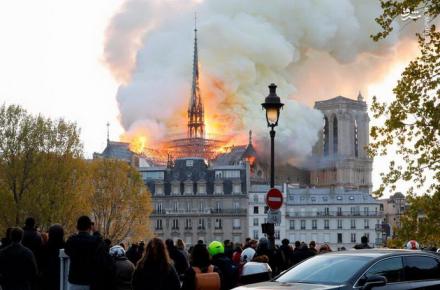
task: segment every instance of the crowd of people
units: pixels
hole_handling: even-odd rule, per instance
[[[68,275],[68,290],[75,290],[172,290],[176,289],[191,290],[227,290],[239,285],[269,280],[275,275],[312,256],[332,251],[328,244],[323,244],[318,248],[315,242],[307,243],[296,241],[292,247],[289,240],[284,239],[279,247],[273,247],[266,238],[261,238],[259,241],[247,238],[244,244],[238,243],[234,244],[230,241],[214,241],[207,245],[201,240],[187,250],[184,242],[180,239],[175,242],[170,239],[164,241],[159,238],[153,238],[146,243],[142,241],[131,245],[127,250],[124,244],[112,245],[111,241],[103,238],[98,232],[94,231],[94,224],[88,216],[81,216],[77,222],[77,233],[65,240],[63,228],[59,225],[52,225],[46,234],[36,230],[34,218],[27,218],[23,228],[10,228],[1,242],[0,251],[0,290],[60,290],[60,266],[59,251],[63,248],[70,260],[70,269]],[[361,243],[354,248],[369,248],[368,241],[364,236]]]

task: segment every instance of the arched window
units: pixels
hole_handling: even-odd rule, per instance
[[[338,153],[338,123],[337,118],[338,117],[334,116],[333,123],[333,153],[336,154]]]
[[[354,120],[354,149],[355,157],[358,157],[358,148],[359,144],[358,139],[358,129],[357,120]]]
[[[324,156],[328,156],[329,152],[329,125],[327,117],[324,117],[324,121],[323,136],[323,148]]]

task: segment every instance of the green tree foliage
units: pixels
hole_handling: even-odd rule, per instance
[[[440,227],[440,201],[439,194],[434,194],[436,195],[409,196],[408,201],[410,205],[401,218],[401,225],[400,229],[397,229],[397,238],[398,244],[403,245],[410,240],[416,240],[423,246],[436,246],[440,245],[440,237],[438,230]]]
[[[79,131],[74,123],[70,123],[61,119],[56,121],[40,116],[33,116],[20,107],[13,105],[9,106],[1,105],[0,111],[0,229],[10,226],[22,225],[26,216],[31,215],[35,217],[40,225],[44,228],[55,222],[68,226],[72,218],[85,210],[79,210],[75,203],[80,203],[82,198],[79,190],[82,186],[81,173],[83,162],[80,158],[82,154],[82,147],[79,137]]]
[[[375,20],[382,27],[382,31],[372,37],[377,41],[387,37],[393,29],[392,23],[405,11],[419,11],[424,16],[414,21],[424,21],[424,17],[430,20],[426,29],[416,34],[421,52],[405,69],[394,90],[395,98],[391,103],[380,103],[374,97],[372,108],[375,118],[385,117],[385,123],[381,126],[374,126],[371,130],[372,142],[369,149],[372,156],[379,155],[386,155],[389,148],[396,148],[398,162],[391,161],[387,172],[381,174],[383,182],[375,194],[381,196],[387,187],[392,193],[396,188],[396,184],[402,181],[410,182],[412,186],[408,192],[411,196],[423,187],[424,193],[431,193],[440,194],[440,75],[440,33],[432,22],[440,14],[440,1],[416,0],[390,1],[380,0],[384,13]]]
[[[96,228],[105,238],[109,238],[114,243],[118,243],[124,240],[129,239],[137,240],[141,239],[145,239],[150,236],[149,216],[152,211],[151,195],[147,190],[139,173],[131,166],[123,161],[104,159],[97,159],[90,162],[90,175],[92,187],[91,201],[92,213]]]

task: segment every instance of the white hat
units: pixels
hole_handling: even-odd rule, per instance
[[[242,262],[248,262],[252,261],[253,258],[256,252],[253,248],[249,247],[242,251],[241,255],[240,257]]]
[[[123,257],[125,255],[125,251],[121,246],[117,245],[112,247],[111,246],[109,253],[112,256],[117,258],[119,257]]]

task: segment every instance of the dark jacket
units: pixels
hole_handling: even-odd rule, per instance
[[[173,246],[173,247],[168,248],[170,258],[174,261],[174,264],[175,268],[179,275],[183,275],[188,268],[189,264],[183,253],[182,253],[177,249],[178,248]]]
[[[114,286],[113,290],[131,290],[132,288],[132,282],[133,274],[135,270],[135,266],[129,261],[127,257],[119,257],[114,259],[114,264],[115,270],[114,281],[113,286]]]
[[[278,269],[279,273],[289,268],[293,265],[292,257],[293,253],[293,250],[287,245],[281,245],[277,252]]]
[[[195,280],[195,276],[196,274],[192,267],[189,267],[185,273],[182,286],[182,290],[194,290],[196,289]],[[218,273],[220,277],[221,285],[225,284],[224,283],[224,279],[222,274],[218,267],[214,266],[214,267],[213,271]],[[201,270],[202,273],[204,273],[208,270],[207,266],[206,268],[202,269]]]
[[[310,251],[309,251],[308,247],[301,247],[301,248],[294,252],[292,256],[292,261],[294,266],[295,265],[310,257],[314,256],[314,253]]]
[[[71,284],[86,285],[90,285],[92,289],[107,289],[111,286],[112,280],[114,274],[113,261],[112,259],[106,250],[106,246],[100,239],[85,232],[80,232],[72,236],[66,242],[65,252],[70,258],[70,268],[68,280]]]
[[[26,226],[22,228],[24,232],[23,234],[22,245],[26,247],[32,251],[38,264],[40,263],[42,246],[43,243],[41,235],[35,228],[27,227]]]
[[[212,257],[212,264],[217,267],[218,267],[220,271],[222,274],[224,283],[222,283],[222,290],[228,290],[233,288],[237,285],[238,281],[238,270],[236,266],[234,264],[231,259],[229,259],[226,255],[222,254],[218,254]]]
[[[177,273],[174,267],[172,265],[166,273],[162,272],[157,266],[153,265],[144,265],[143,269],[138,267],[137,268],[134,273],[133,278],[133,290],[180,290],[180,281]]]
[[[60,285],[60,265],[59,250],[65,248],[65,242],[61,241],[54,243],[49,240],[48,244],[42,247],[42,256],[40,264],[40,269],[42,289],[47,290],[58,290]]]
[[[18,243],[13,243],[0,251],[0,283],[4,290],[29,290],[34,289],[38,270],[35,258],[31,250]]]

